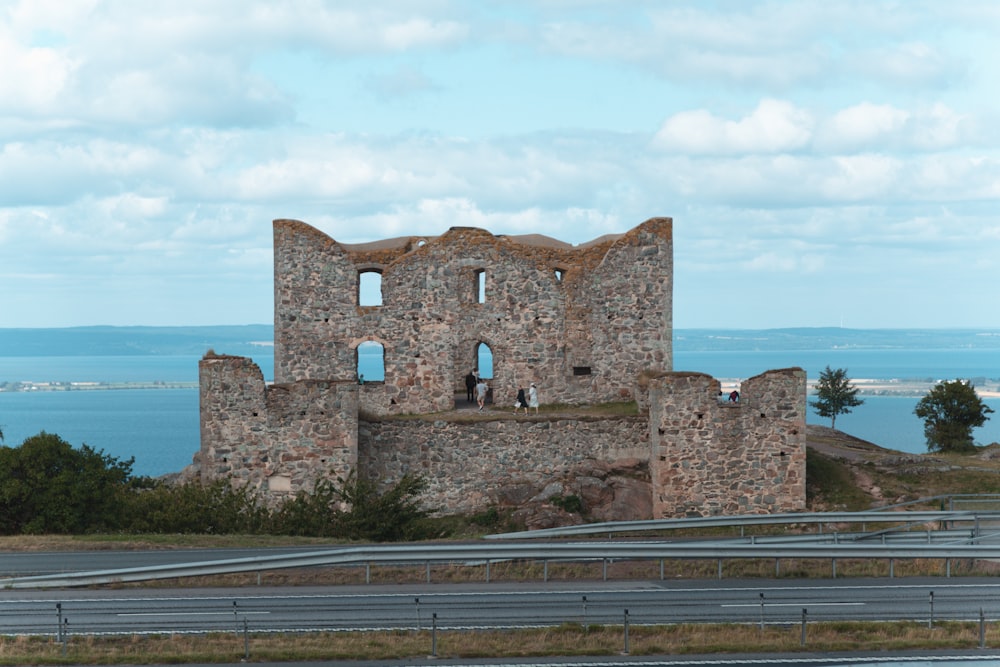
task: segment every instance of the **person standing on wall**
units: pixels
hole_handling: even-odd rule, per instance
[[[484,410],[488,389],[488,386],[485,380],[480,377],[477,385],[476,386],[476,395],[479,412]]]
[[[534,409],[535,413],[538,414],[539,405],[538,394],[535,382],[531,384],[528,391],[528,406]],[[527,407],[526,410],[527,413]]]
[[[470,371],[465,377],[465,384],[467,392],[467,402],[471,403],[474,399],[475,392],[477,383],[474,371]]]

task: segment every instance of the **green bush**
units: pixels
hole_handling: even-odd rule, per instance
[[[130,490],[130,475],[134,459],[121,461],[85,445],[77,449],[58,436],[43,432],[27,439],[18,448],[0,447],[0,533],[5,534],[79,534],[120,529],[122,507]]]
[[[209,484],[194,482],[171,484],[143,477],[131,478],[132,458],[124,462],[84,445],[77,449],[56,435],[41,432],[16,448],[0,447],[0,534],[43,533],[81,534],[95,532],[203,534],[278,534],[376,541],[416,540],[444,536],[454,530],[455,522],[431,519],[432,510],[421,506],[419,497],[428,484],[422,476],[406,475],[390,487],[381,490],[375,482],[352,473],[346,480],[320,481],[311,493],[301,493],[274,507],[265,506],[254,489],[222,479]]]
[[[552,504],[567,512],[571,513],[582,514],[584,510],[583,500],[578,496],[572,494],[567,496],[558,495],[553,496],[549,499]]]
[[[235,487],[226,480],[219,480],[206,486],[196,482],[174,485],[158,483],[152,488],[136,490],[130,497],[126,506],[124,531],[135,533],[222,534],[259,534],[268,523],[270,513],[247,487]]]

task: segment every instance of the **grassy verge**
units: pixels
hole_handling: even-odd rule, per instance
[[[423,658],[433,654],[440,658],[473,658],[617,655],[625,651],[624,627],[565,625],[551,628],[513,631],[418,632],[404,631],[359,633],[351,632],[296,634],[236,634],[135,636],[119,637],[70,637],[65,646],[50,638],[0,637],[0,665],[89,664],[138,664],[227,663],[247,658],[251,661],[372,660]],[[931,628],[916,622],[875,623],[823,622],[808,625],[804,646],[800,625],[768,626],[763,631],[751,625],[718,625],[630,626],[627,653],[637,656],[669,654],[760,653],[864,650],[873,651],[972,649],[979,647],[979,626],[975,623],[945,622]],[[985,640],[986,647],[1000,645],[1000,628],[988,625]]]

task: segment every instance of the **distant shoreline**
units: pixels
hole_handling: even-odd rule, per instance
[[[169,381],[141,382],[9,382],[4,386],[0,386],[0,393],[27,393],[50,392],[132,390],[179,389],[197,389],[200,384],[196,381],[185,382]],[[911,380],[864,378],[851,380],[852,385],[859,389],[858,396],[913,397],[917,398],[924,397],[937,382]],[[976,393],[981,398],[1000,398],[1000,382],[983,387],[976,387]],[[718,378],[722,389],[727,392],[739,388],[742,379],[730,378]],[[808,380],[807,389],[810,395],[814,394],[817,380]]]
[[[183,389],[196,389],[200,386],[198,382],[177,382],[154,381],[150,382],[48,382],[41,383],[27,382],[6,383],[7,385],[0,388],[0,393],[23,393],[97,391],[130,390]]]
[[[912,397],[920,398],[926,395],[938,382],[931,381],[867,378],[852,378],[850,381],[853,387],[858,388],[858,396]],[[983,387],[974,387],[979,398],[1000,398],[1000,383],[992,382]],[[723,389],[727,391],[739,388],[740,380],[729,378],[720,380]],[[807,382],[807,390],[810,395],[814,394],[818,380],[810,378]]]

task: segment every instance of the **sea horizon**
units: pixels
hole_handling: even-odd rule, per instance
[[[273,381],[273,347],[260,335],[268,333],[268,327],[223,328],[220,339],[207,338],[208,329],[182,327],[179,331],[118,329],[107,332],[109,341],[88,328],[86,345],[72,343],[74,336],[64,331],[35,355],[11,354],[10,337],[0,333],[0,428],[6,437],[4,443],[12,447],[41,431],[56,433],[75,446],[88,445],[120,459],[135,457],[134,474],[153,476],[174,473],[189,465],[199,448],[198,362],[209,347],[219,353],[248,355],[260,366],[266,380]],[[1000,391],[1000,336],[985,330],[880,330],[875,332],[795,329],[761,332],[754,330],[678,330],[674,348],[674,370],[703,372],[733,386],[764,371],[795,366],[805,369],[811,384],[826,366],[847,369],[851,380],[894,380],[929,383],[942,380],[969,379],[983,392]],[[919,397],[917,392],[899,396],[891,385],[880,388],[880,394],[862,393],[865,404],[836,419],[837,429],[887,448],[909,453],[926,453],[921,422],[912,412]],[[1000,442],[1000,399],[989,396],[983,400],[997,412],[985,426],[973,431],[977,444]],[[59,391],[6,391],[12,382],[71,383]],[[810,407],[806,423],[830,426],[829,420],[819,418]],[[124,350],[129,354],[79,354],[83,351]],[[95,388],[104,382],[106,391],[87,391]],[[369,360],[362,354],[362,373]]]

